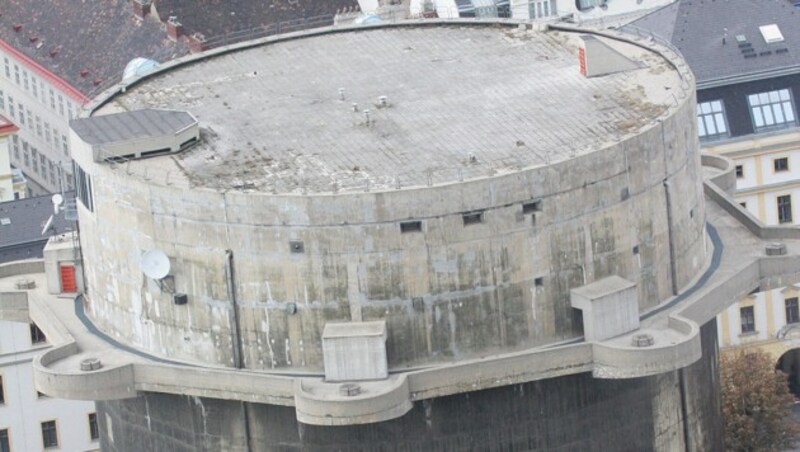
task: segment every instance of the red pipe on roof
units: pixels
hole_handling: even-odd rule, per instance
[[[90,100],[84,93],[39,64],[35,61],[0,38],[0,48],[12,55],[17,59],[21,61],[61,91],[65,93],[70,97],[82,104]]]

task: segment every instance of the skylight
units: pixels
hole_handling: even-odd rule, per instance
[[[11,223],[10,218],[0,218],[0,225],[6,226],[4,225],[10,225]]]
[[[783,36],[777,24],[769,24],[771,25],[760,26],[759,29],[766,43],[773,43],[785,41],[784,40]]]

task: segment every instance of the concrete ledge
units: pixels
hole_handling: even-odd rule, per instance
[[[295,384],[295,406],[298,421],[306,424],[332,426],[372,423],[389,420],[402,416],[412,408],[409,391],[407,375],[401,374],[382,381],[363,381],[356,383],[361,393],[351,396],[340,395],[341,383],[329,383],[316,379],[296,379]]]
[[[593,343],[594,368],[592,373],[595,378],[616,379],[644,377],[672,371],[688,366],[701,358],[702,352],[699,328],[695,323],[679,317],[670,317],[670,323],[678,327],[677,331],[670,328],[674,333],[684,336],[676,340],[654,331],[655,342],[653,346],[637,347],[630,345],[633,334],[626,335],[616,340],[613,344],[601,343]],[[649,330],[638,330],[635,334],[649,333]]]
[[[29,322],[28,299],[27,293],[23,292],[2,292],[0,295],[0,320],[16,322]]]
[[[295,392],[294,379],[295,378],[241,370],[220,370],[201,367],[184,366],[185,367],[153,363],[135,364],[136,390],[148,391],[232,400],[242,400],[250,402],[287,406],[294,405]]]
[[[701,153],[701,165],[719,170],[721,173],[707,179],[727,194],[732,195],[736,189],[736,181],[735,166],[732,160],[724,157],[706,153]]]
[[[592,371],[592,346],[586,342],[558,347],[543,348],[491,357],[486,359],[472,360],[411,372],[408,377],[412,400],[419,400],[508,385]]]
[[[713,182],[709,180],[704,182],[704,190],[705,194],[751,232],[758,237],[765,240],[789,239],[796,240],[800,239],[800,227],[794,225],[782,226],[766,226],[748,211],[742,207],[727,193]]]
[[[0,264],[0,278],[4,278],[28,274],[39,273],[44,273],[44,260],[40,259],[33,259],[31,260],[17,261],[9,263]]]
[[[73,373],[62,370],[54,370],[48,367],[48,364],[62,359],[77,352],[77,345],[74,342],[52,349],[34,359],[33,370],[36,389],[50,396],[76,400],[108,400],[135,397],[133,364],[114,367],[105,367],[98,370],[88,371],[80,371],[78,367]]]

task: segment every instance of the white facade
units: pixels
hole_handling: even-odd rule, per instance
[[[57,78],[40,67],[36,67],[31,62],[17,56],[7,48],[0,46],[0,113],[13,121],[20,129],[10,143],[11,165],[24,171],[31,194],[42,194],[61,190],[60,171],[65,171],[66,188],[70,188],[72,168],[69,154],[68,125],[69,120],[77,115],[82,101],[77,94],[67,92],[64,83],[56,83]]]
[[[94,403],[63,400],[39,395],[33,385],[32,372],[32,358],[48,347],[47,342],[33,343],[30,326],[23,323],[0,321],[0,376],[2,380],[3,402],[0,406],[0,432],[6,430],[11,452],[24,452],[42,450],[83,451],[98,450],[99,442],[91,438],[89,415],[95,412]],[[58,446],[46,448],[43,442],[42,422],[54,421]],[[71,303],[70,299],[62,302]]]
[[[10,161],[9,148],[10,136],[0,133],[0,202],[8,201],[14,199],[14,191],[13,176]],[[4,118],[0,117],[0,124],[1,126]]]
[[[800,225],[800,130],[789,128],[786,132],[763,135],[755,135],[718,143],[706,143],[704,151],[730,157],[736,166],[737,182],[734,198],[751,214],[766,225]],[[798,303],[800,287],[791,286],[781,289],[754,293],[722,312],[718,317],[718,337],[721,347],[755,346],[771,352],[777,360],[784,351],[800,346],[800,339],[790,332],[795,327],[800,325],[800,309]]]

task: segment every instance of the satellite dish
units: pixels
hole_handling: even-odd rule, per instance
[[[54,212],[54,214],[58,214],[60,206],[61,206],[64,200],[62,195],[60,194],[54,194],[51,199],[53,204]]]
[[[162,251],[158,249],[153,249],[145,252],[140,259],[140,266],[143,273],[148,277],[152,279],[158,280],[162,279],[168,275],[171,267],[168,256]]]

